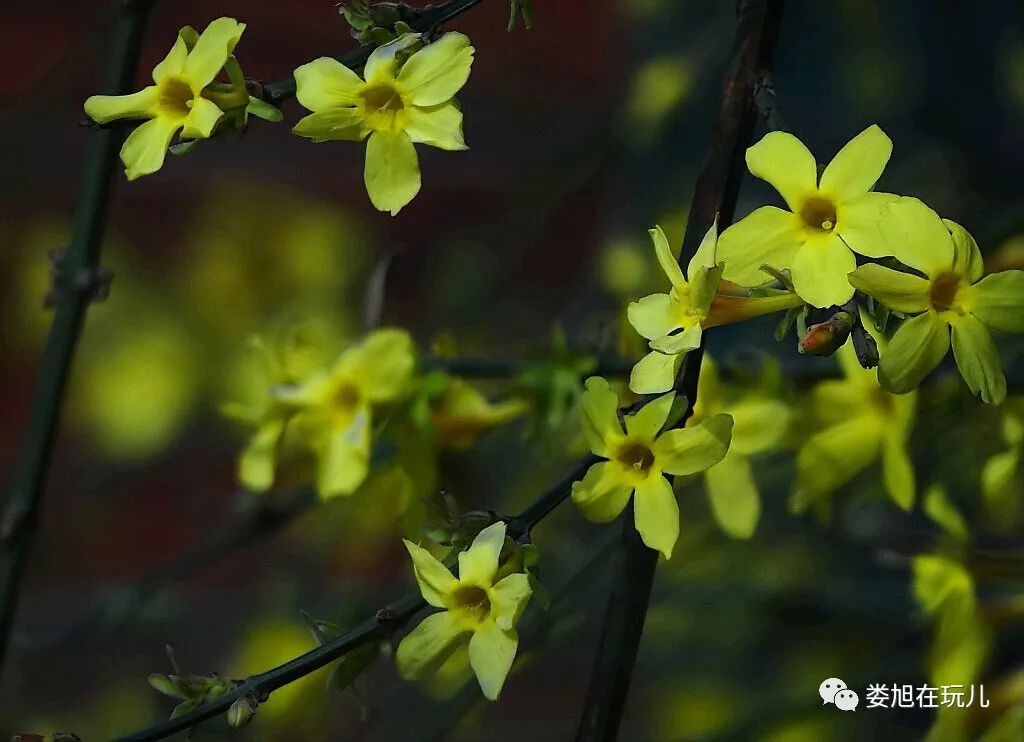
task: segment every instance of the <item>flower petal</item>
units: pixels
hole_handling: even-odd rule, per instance
[[[947,219],[942,219],[943,223],[951,234],[954,248],[954,255],[953,272],[959,275],[967,277],[969,283],[976,283],[984,273],[984,262],[978,244],[970,233],[963,227],[957,223]]]
[[[724,262],[714,266],[694,268],[691,273],[690,292],[691,310],[702,316],[707,314],[716,297],[724,269]]]
[[[671,485],[665,477],[660,475],[650,475],[637,485],[634,506],[635,526],[645,544],[649,547],[660,551],[666,559],[670,559],[679,534],[679,514],[678,505]]]
[[[585,383],[585,390],[580,399],[581,420],[584,434],[592,452],[600,456],[607,456],[607,445],[610,440],[618,440],[623,433],[618,417],[618,397],[603,377],[589,377]]]
[[[158,95],[156,86],[149,86],[138,92],[127,95],[112,96],[104,95],[95,95],[90,97],[85,101],[84,108],[86,115],[99,124],[105,124],[120,118],[151,118],[157,115],[157,107]]]
[[[421,181],[418,160],[412,141],[404,132],[377,131],[370,136],[367,145],[364,179],[369,197],[377,209],[395,215],[416,196],[421,186]]]
[[[198,97],[193,100],[193,104],[188,117],[185,121],[182,137],[190,139],[207,138],[212,134],[214,128],[223,115],[223,111],[213,102],[205,98]]]
[[[878,418],[873,415],[860,415],[813,435],[800,450],[797,459],[797,490],[794,497],[794,503],[798,511],[807,505],[838,489],[871,463],[877,457],[881,441]]]
[[[698,271],[703,268],[712,268],[717,265],[718,219],[717,214],[715,219],[703,237],[701,242],[687,266],[687,275],[693,280]]]
[[[328,141],[360,141],[368,135],[370,131],[366,126],[364,117],[355,108],[336,108],[330,110],[326,110],[308,115],[298,121],[292,130],[294,134],[308,138],[317,143]]]
[[[156,172],[161,168],[171,141],[181,125],[180,122],[157,117],[138,126],[128,137],[121,148],[121,159],[126,168],[126,176],[130,180]]]
[[[872,125],[849,141],[836,155],[822,173],[819,190],[834,197],[838,203],[870,191],[878,180],[890,158],[893,146],[889,137],[876,125]]]
[[[899,197],[893,194],[876,192],[867,192],[838,204],[836,231],[851,249],[859,254],[876,258],[889,254],[888,246],[882,236],[879,224],[882,218],[881,208],[886,204],[895,202]]]
[[[651,340],[661,337],[671,332],[679,327],[680,312],[678,306],[668,294],[653,294],[631,303],[627,306],[627,317],[630,323],[639,334],[646,339]]]
[[[489,597],[495,622],[503,629],[513,629],[532,594],[529,577],[526,573],[513,573],[505,577],[493,586],[489,592]]]
[[[188,48],[180,33],[176,38],[174,43],[171,49],[163,60],[154,67],[152,75],[154,82],[159,83],[169,77],[181,77],[188,57]]]
[[[503,629],[494,622],[489,621],[476,631],[470,641],[469,648],[470,663],[485,697],[492,701],[497,699],[513,663],[518,645],[518,639],[514,631]]]
[[[294,74],[296,85],[296,98],[300,104],[311,111],[318,112],[354,105],[357,101],[358,91],[365,85],[357,74],[335,59],[327,57],[322,57],[295,68]]]
[[[848,274],[856,268],[856,259],[853,253],[839,237],[834,234],[819,240],[809,240],[799,249],[792,263],[792,279],[796,293],[806,302],[820,308],[844,304],[852,298],[855,291],[848,278]]]
[[[778,399],[747,397],[727,407],[734,420],[731,438],[730,450],[746,455],[765,451],[778,446],[785,435],[792,417],[791,408]]]
[[[435,607],[442,608],[447,607],[446,597],[458,589],[459,581],[446,566],[434,557],[430,552],[406,539],[402,539],[413,562],[415,576],[423,596],[427,603]]]
[[[414,143],[421,143],[451,151],[462,151],[468,149],[464,141],[462,125],[463,117],[461,110],[451,102],[431,107],[411,107],[408,111],[408,116],[405,131]]]
[[[681,289],[686,287],[687,283],[677,259],[670,246],[666,236],[659,225],[648,231],[655,249],[656,256],[660,266],[672,285]]]
[[[650,347],[656,351],[670,355],[682,354],[700,347],[703,332],[700,324],[693,324],[681,333],[661,336],[650,343]]]
[[[460,553],[458,557],[460,582],[484,586],[490,586],[497,571],[500,553],[505,541],[506,527],[504,522],[499,521],[480,531],[473,541],[469,549]]]
[[[317,488],[321,497],[327,499],[341,495],[350,495],[362,484],[369,472],[369,460],[371,443],[370,426],[370,412],[367,407],[357,413],[348,427],[331,432],[320,455],[317,479]]]
[[[634,393],[641,394],[650,394],[667,392],[673,387],[685,354],[666,354],[655,351],[651,351],[634,366],[631,372],[629,386]]]
[[[233,51],[246,27],[245,23],[240,23],[233,18],[223,17],[211,22],[201,34],[195,46],[189,53],[182,70],[182,76],[191,86],[194,93],[198,94],[201,89],[213,81],[224,66],[228,57]]]
[[[625,416],[625,425],[628,436],[634,437],[653,442],[664,425],[668,417],[675,398],[675,392],[670,392],[647,403],[634,414]]]
[[[932,277],[951,269],[954,257],[954,248],[951,235],[939,216],[918,199],[906,197],[882,206],[879,227],[888,252],[902,262]]]
[[[278,445],[284,432],[285,423],[283,419],[275,418],[261,424],[242,453],[239,462],[238,477],[243,486],[255,492],[264,492],[272,486],[274,479],[275,462]]]
[[[399,82],[410,92],[412,103],[418,106],[432,106],[447,102],[464,86],[469,77],[474,51],[466,35],[451,31],[412,55],[404,64],[398,76]]]
[[[397,53],[420,41],[421,33],[407,33],[388,43],[379,46],[371,52],[364,67],[364,79],[369,83],[393,80]]]
[[[384,328],[372,332],[365,339],[342,354],[332,371],[332,375],[339,374],[355,378],[362,393],[370,402],[380,403],[391,401],[399,397],[407,390],[416,362],[414,344],[408,332],[398,328]]]
[[[907,313],[919,313],[925,311],[931,306],[930,297],[930,282],[918,276],[893,270],[877,264],[865,264],[850,273],[848,279],[853,287],[871,296],[895,311]]]
[[[666,431],[656,440],[652,450],[659,466],[664,472],[674,475],[687,475],[699,473],[716,464],[724,458],[729,448],[733,426],[733,417],[728,414],[717,414],[693,426]]]
[[[407,680],[419,680],[431,674],[446,660],[465,638],[468,633],[450,612],[443,611],[428,616],[411,632],[402,639],[396,652],[395,660],[400,675]]]
[[[738,452],[730,451],[723,460],[705,472],[705,477],[709,500],[714,518],[724,532],[735,538],[744,539],[750,538],[756,529],[761,513],[761,502],[759,493],[747,458]]]
[[[572,484],[571,498],[587,519],[593,522],[604,523],[615,519],[625,508],[633,491],[633,486],[623,481],[617,474],[612,462],[602,461],[590,467],[582,480]]]
[[[746,153],[746,162],[751,173],[771,184],[781,195],[794,213],[798,214],[806,198],[817,191],[817,165],[813,156],[802,142],[790,133],[774,131],[767,134],[757,143],[749,148]]]
[[[982,322],[969,313],[959,317],[951,322],[953,355],[962,376],[973,393],[980,396],[985,403],[997,405],[1002,403],[1006,396],[1006,382],[998,353],[988,330]]]
[[[908,320],[900,327],[882,352],[878,372],[878,379],[883,388],[892,393],[901,394],[911,391],[935,368],[948,352],[950,345],[949,328],[934,311],[930,310]]]
[[[971,288],[969,311],[986,325],[1004,332],[1024,333],[1024,271],[1012,270],[989,275]]]
[[[915,496],[915,479],[913,467],[907,451],[905,439],[897,435],[887,435],[884,440],[882,450],[882,466],[883,482],[886,490],[893,502],[907,512],[911,509]]]
[[[735,283],[745,286],[754,286],[770,280],[768,275],[759,269],[761,265],[767,264],[780,269],[790,267],[794,257],[805,240],[802,220],[794,214],[772,206],[765,206],[757,209],[749,215],[726,229],[719,238],[716,258],[725,263],[724,278]]]

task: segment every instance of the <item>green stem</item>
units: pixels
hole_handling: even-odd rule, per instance
[[[88,305],[91,300],[109,208],[113,175],[124,130],[120,126],[93,131],[86,152],[81,194],[75,216],[70,246],[60,266],[56,287],[57,305],[45,348],[30,408],[28,425],[20,455],[15,463],[10,491],[4,512],[0,561],[0,669],[6,656],[21,581],[40,518],[43,496],[69,371]],[[107,94],[124,94],[131,90],[150,0],[123,0],[116,4],[118,12],[112,35],[112,48],[102,88]]]
[[[741,0],[737,8],[739,22],[735,46],[736,52],[733,69],[725,81],[722,102],[714,127],[712,145],[697,182],[680,257],[683,266],[695,251],[704,233],[717,215],[722,230],[731,223],[741,181],[745,172],[745,151],[751,142],[757,118],[755,91],[759,81],[768,77],[782,13],[782,0]],[[624,558],[610,597],[591,681],[577,735],[579,741],[611,740],[617,737],[643,631],[659,554],[644,544],[633,524],[633,510],[631,506],[623,516]],[[677,425],[682,426],[693,413],[704,347],[702,342],[701,348],[687,355],[685,369],[675,388],[688,399],[688,409]]]

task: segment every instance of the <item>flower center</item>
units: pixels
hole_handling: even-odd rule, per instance
[[[961,282],[961,277],[953,273],[942,273],[932,280],[930,291],[930,300],[934,308],[939,312],[948,311],[954,307]]]
[[[360,94],[367,116],[371,121],[374,129],[384,129],[395,128],[397,118],[404,113],[405,104],[401,95],[397,89],[387,84],[376,84],[365,88]]]
[[[185,82],[176,78],[166,78],[160,85],[158,93],[159,99],[159,105],[162,110],[171,116],[179,118],[184,118],[188,116],[191,110],[194,96],[190,86]]]
[[[349,414],[359,406],[361,399],[361,395],[358,388],[351,383],[345,382],[338,387],[332,396],[331,401],[334,408],[340,413],[345,414]]]
[[[807,200],[801,210],[800,216],[809,227],[825,232],[831,232],[836,227],[836,207],[830,200],[818,197],[814,197]]]
[[[491,604],[486,590],[477,586],[464,586],[457,589],[452,596],[455,605],[464,612],[468,614],[477,621],[481,622],[489,616],[491,608]]]
[[[616,458],[619,462],[641,474],[646,475],[653,465],[655,460],[653,452],[644,444],[635,442],[629,442],[619,449]]]

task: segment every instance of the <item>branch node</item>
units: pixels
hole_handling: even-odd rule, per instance
[[[82,294],[89,302],[102,301],[109,297],[110,290],[114,275],[111,269],[99,265],[92,269],[83,268],[76,271],[70,276],[66,275],[66,249],[48,251],[48,257],[51,263],[51,287],[44,299],[43,306],[48,309],[55,308],[67,289]]]

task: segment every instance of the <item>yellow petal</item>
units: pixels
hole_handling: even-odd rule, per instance
[[[890,308],[903,313],[919,313],[927,310],[930,306],[930,282],[918,276],[893,270],[877,264],[865,264],[850,273],[848,279],[853,287],[873,297]]]
[[[629,386],[634,393],[641,394],[650,394],[668,392],[673,386],[681,365],[685,354],[668,355],[655,351],[651,351],[634,366],[631,372]]]
[[[365,398],[374,403],[381,403],[394,400],[410,389],[409,385],[416,362],[414,344],[407,330],[393,328],[383,328],[370,333],[363,341],[345,352],[338,360],[332,373],[354,378]]]
[[[679,514],[678,505],[672,488],[667,479],[659,474],[648,476],[637,485],[634,501],[635,526],[645,544],[650,548],[660,551],[666,559],[670,559],[679,534]]]
[[[655,249],[656,256],[660,266],[672,285],[683,290],[687,284],[678,261],[669,244],[666,236],[659,225],[648,231]]]
[[[182,137],[190,139],[207,138],[211,135],[215,126],[223,115],[221,109],[213,102],[205,98],[198,97],[193,100],[193,105],[185,122]]]
[[[158,95],[156,86],[150,86],[140,91],[129,95],[112,96],[102,95],[91,96],[85,101],[84,108],[85,114],[98,123],[105,124],[120,118],[151,118],[157,115],[157,109]]]
[[[900,199],[882,206],[879,226],[889,254],[906,264],[932,277],[951,269],[954,256],[953,242],[948,230],[937,213],[916,198],[902,197]]]
[[[402,639],[395,654],[396,665],[400,675],[407,680],[419,680],[433,673],[470,634],[449,611],[443,611],[426,617],[415,629]]]
[[[646,339],[651,340],[661,337],[678,328],[682,312],[677,303],[673,302],[669,294],[653,294],[642,298],[636,302],[631,302],[627,307],[627,317],[630,323],[639,334]]]
[[[583,431],[592,452],[600,456],[607,456],[607,446],[610,441],[615,441],[622,437],[623,431],[618,419],[618,398],[605,379],[598,377],[589,377],[585,383],[585,392],[581,395],[580,408]]]
[[[699,473],[716,464],[724,458],[729,448],[733,426],[733,418],[728,414],[717,414],[691,427],[666,431],[658,437],[652,449],[658,466],[666,473],[674,475],[687,475]]]
[[[503,629],[494,622],[490,620],[474,633],[469,644],[470,663],[485,697],[492,701],[497,699],[513,663],[519,642],[514,631]]]
[[[175,42],[166,57],[154,68],[152,77],[155,83],[159,83],[168,77],[181,78],[188,55],[188,48],[183,38],[180,35],[176,37]]]
[[[851,249],[862,255],[876,258],[889,254],[888,246],[883,237],[879,226],[882,216],[881,210],[884,205],[895,202],[899,197],[890,193],[868,192],[838,204],[836,231]]]
[[[905,442],[899,435],[887,435],[883,443],[882,452],[882,464],[883,482],[886,490],[893,502],[908,513],[913,505],[916,489],[914,472]]]
[[[980,396],[985,403],[998,405],[1002,403],[1006,396],[1006,382],[998,353],[988,330],[983,323],[970,314],[966,314],[952,321],[952,349],[958,367],[962,376],[973,393]]]
[[[140,125],[128,136],[121,149],[121,159],[126,168],[126,176],[130,180],[158,171],[162,166],[170,143],[180,126],[179,122],[161,118],[155,118]]]
[[[1014,270],[996,273],[985,277],[970,290],[969,312],[987,325],[997,330],[1018,333],[1024,332],[1024,271]]]
[[[790,407],[780,400],[764,398],[749,397],[730,405],[728,409],[734,420],[731,439],[731,449],[741,454],[747,455],[768,450],[778,446],[785,435],[792,416]]]
[[[665,354],[672,355],[684,354],[699,347],[701,342],[703,332],[700,324],[694,324],[682,332],[671,335],[665,335],[652,341],[649,345],[652,349]]]
[[[963,541],[967,539],[969,534],[966,524],[962,516],[949,500],[944,489],[941,485],[936,484],[930,487],[924,496],[924,511],[934,522],[942,527],[945,532],[954,538]]]
[[[963,227],[957,223],[947,219],[942,219],[943,223],[951,234],[954,248],[954,255],[953,272],[959,275],[967,277],[969,283],[976,283],[984,273],[984,262],[978,244],[970,233]]]
[[[447,597],[459,588],[459,581],[448,568],[433,556],[430,552],[406,539],[402,539],[413,562],[414,573],[422,595],[429,605],[440,608],[447,607]]]
[[[408,118],[404,130],[414,143],[421,143],[451,151],[462,151],[468,149],[464,140],[462,127],[463,115],[457,106],[451,103],[443,104],[427,108],[412,106],[408,111]]]
[[[296,85],[296,98],[301,105],[314,112],[324,111],[356,105],[359,90],[365,85],[357,74],[336,60],[328,57],[322,57],[294,69]]]
[[[877,125],[872,125],[848,142],[837,154],[822,173],[820,184],[821,191],[830,195],[839,202],[861,195],[871,190],[881,175],[892,153],[892,141]]]
[[[711,268],[717,265],[718,219],[717,214],[712,224],[707,231],[687,267],[687,274],[692,280],[701,268]]]
[[[412,103],[418,106],[432,106],[448,102],[463,87],[468,79],[473,59],[474,50],[465,34],[450,32],[414,54],[405,62],[398,76],[399,83],[410,92]]]
[[[418,42],[421,35],[417,33],[407,33],[391,42],[378,46],[370,55],[364,67],[364,79],[369,83],[393,80],[397,53]]]
[[[634,414],[625,416],[625,425],[628,436],[634,437],[653,442],[664,425],[668,417],[676,394],[672,392],[654,399],[646,404]]]
[[[801,449],[797,458],[797,503],[804,505],[833,492],[846,483],[867,466],[877,457],[881,443],[878,418],[872,415],[861,415],[829,428],[812,436]]]
[[[352,494],[363,483],[369,471],[369,461],[371,441],[370,428],[370,411],[366,408],[358,412],[346,428],[330,432],[320,456],[317,478],[317,489],[321,497],[325,499]]]
[[[528,575],[523,573],[515,573],[506,576],[492,587],[489,592],[489,598],[492,608],[492,615],[496,623],[503,629],[512,629],[533,593]]]
[[[468,549],[458,554],[459,568],[459,582],[482,586],[490,586],[497,571],[500,553],[505,541],[506,528],[505,523],[499,521],[480,531]]]
[[[238,474],[240,482],[248,489],[258,492],[267,491],[273,484],[276,453],[279,442],[284,431],[285,423],[284,419],[275,419],[264,423],[259,427],[241,455]]]
[[[878,373],[878,379],[884,389],[896,394],[902,394],[912,390],[937,366],[949,350],[950,345],[949,328],[934,311],[929,311],[908,320],[899,328],[881,355]]]
[[[998,516],[1007,512],[1016,513],[1020,507],[1018,493],[1024,489],[1024,474],[1021,470],[1021,451],[1014,449],[994,455],[984,465],[981,475],[981,483],[986,512]]]
[[[355,108],[337,108],[308,115],[298,121],[292,131],[296,135],[308,138],[317,143],[325,141],[360,141],[369,134],[369,130],[366,126],[364,117]]]
[[[758,142],[746,151],[746,161],[749,169],[752,174],[766,181],[776,188],[794,213],[799,213],[806,198],[817,191],[817,165],[813,156],[803,144],[794,136],[788,133],[775,131],[767,134]]]
[[[723,531],[734,538],[743,539],[750,538],[756,529],[761,512],[760,496],[747,458],[736,451],[730,451],[723,460],[706,471],[705,478],[713,516]]]
[[[602,461],[590,467],[583,480],[576,482],[572,485],[571,498],[588,520],[599,523],[609,522],[617,517],[626,506],[633,491],[633,485],[625,482],[618,476],[616,468],[609,461]]]
[[[190,85],[194,93],[198,94],[205,86],[212,82],[224,66],[228,57],[233,51],[246,27],[244,23],[240,23],[233,18],[223,17],[212,21],[201,34],[195,46],[189,53],[182,70],[182,76]]]
[[[780,269],[790,267],[794,257],[805,239],[802,220],[794,214],[772,206],[763,206],[727,229],[719,237],[716,258],[725,263],[724,278],[743,286],[755,286],[766,282],[771,278],[760,269],[761,265],[767,264]]]
[[[720,263],[716,266],[695,268],[691,270],[690,294],[691,310],[699,315],[705,315],[709,312],[710,308],[716,297],[724,268],[724,263]]]
[[[417,156],[412,142],[405,132],[377,131],[370,136],[367,145],[364,179],[369,197],[377,209],[395,215],[416,196],[420,189],[421,182]]]
[[[837,235],[831,235],[823,239],[807,241],[798,251],[791,266],[793,284],[797,294],[806,302],[820,308],[844,304],[852,298],[855,291],[848,278],[848,274],[856,268],[856,259],[853,253]]]

